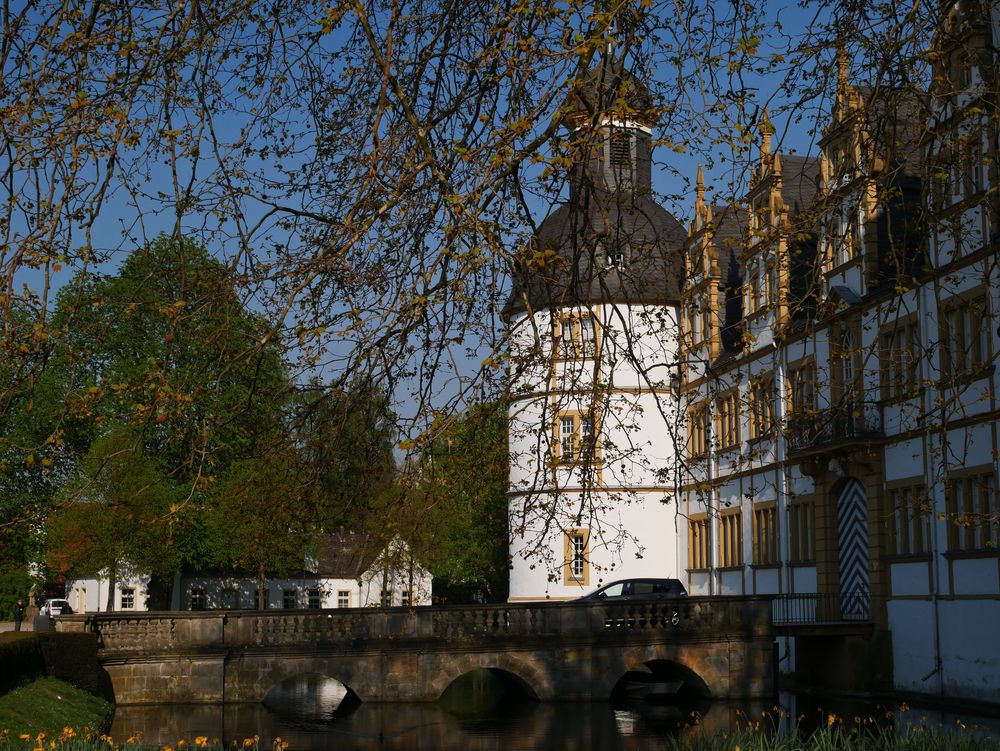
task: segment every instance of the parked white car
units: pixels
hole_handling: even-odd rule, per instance
[[[40,615],[48,616],[52,616],[64,614],[72,614],[73,611],[67,599],[48,599],[42,606],[40,610]]]

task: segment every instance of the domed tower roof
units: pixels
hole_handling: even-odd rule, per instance
[[[603,57],[571,91],[567,99],[565,121],[576,127],[597,117],[631,121],[650,127],[656,122],[657,116],[652,95],[648,87],[625,68],[621,59]]]
[[[519,258],[514,273],[514,289],[505,309],[507,315],[518,311],[601,303],[678,305],[680,298],[685,231],[680,222],[651,198],[651,128],[656,119],[650,91],[617,61],[601,60],[569,94],[565,121],[570,128],[590,131],[584,138],[584,148],[578,150],[580,162],[573,169],[569,201],[556,208],[540,225],[530,249]]]

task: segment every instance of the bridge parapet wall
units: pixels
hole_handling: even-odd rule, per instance
[[[378,642],[388,648],[406,641],[492,639],[520,640],[556,636],[569,640],[608,636],[609,632],[646,636],[656,633],[677,639],[718,638],[727,635],[760,635],[772,633],[770,598],[729,597],[634,601],[623,603],[526,603],[461,607],[431,607],[383,609],[114,613],[99,613],[58,618],[57,630],[97,632],[102,655],[305,645],[321,643]]]
[[[769,696],[773,686],[771,606],[770,598],[730,598],[636,601],[624,603],[526,603],[464,607],[352,610],[221,611],[190,613],[101,613],[57,618],[57,630],[96,632],[100,659],[110,675],[119,703],[260,701],[270,687],[302,672],[320,672],[348,684],[364,700],[422,701],[436,699],[451,681],[472,668],[499,668],[519,677],[541,699],[579,699],[606,698],[621,675],[650,660],[668,660],[684,665],[703,678],[714,695],[722,697]]]

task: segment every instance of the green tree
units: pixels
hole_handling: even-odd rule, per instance
[[[119,428],[95,441],[80,464],[79,473],[68,482],[63,490],[63,502],[50,516],[47,526],[48,550],[47,563],[50,571],[59,574],[107,575],[110,580],[107,609],[113,609],[115,584],[121,577],[139,573],[168,574],[175,570],[180,561],[172,544],[171,527],[172,511],[183,495],[183,490],[165,476],[154,460],[143,454],[141,435],[133,429]]]
[[[392,490],[382,496],[383,514],[377,517],[383,528],[396,531],[409,543],[416,558],[424,563],[435,577],[435,595],[451,601],[501,601],[506,599],[508,574],[507,491],[508,472],[507,411],[501,403],[486,403],[473,406],[461,416],[446,419],[447,424],[438,428],[436,437],[423,448],[418,462],[411,463]]]
[[[316,496],[309,487],[305,468],[299,454],[279,436],[261,441],[256,456],[232,463],[212,493],[212,502],[206,514],[206,522],[214,545],[210,558],[199,563],[212,563],[254,575],[258,583],[257,608],[264,608],[265,584],[266,575],[284,575],[291,569],[302,568],[318,528]]]

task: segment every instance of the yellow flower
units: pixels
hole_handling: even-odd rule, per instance
[[[181,748],[186,745],[186,740],[184,739],[179,739],[177,743],[177,748]]]
[[[23,733],[19,735],[19,739],[22,740],[31,740],[31,736],[29,734]]]
[[[200,747],[206,746],[208,740],[206,736],[198,736],[195,740],[195,744]]]
[[[836,721],[836,716],[832,713],[830,713],[827,719],[827,723],[828,727],[834,725]]]
[[[249,747],[253,745],[254,743],[254,739],[249,737],[244,739],[243,744],[244,747]]]
[[[39,745],[42,745],[46,737],[46,735],[44,732],[40,732],[36,737],[36,739]]]
[[[168,745],[163,747],[163,751],[174,751],[174,749],[172,746]]]

